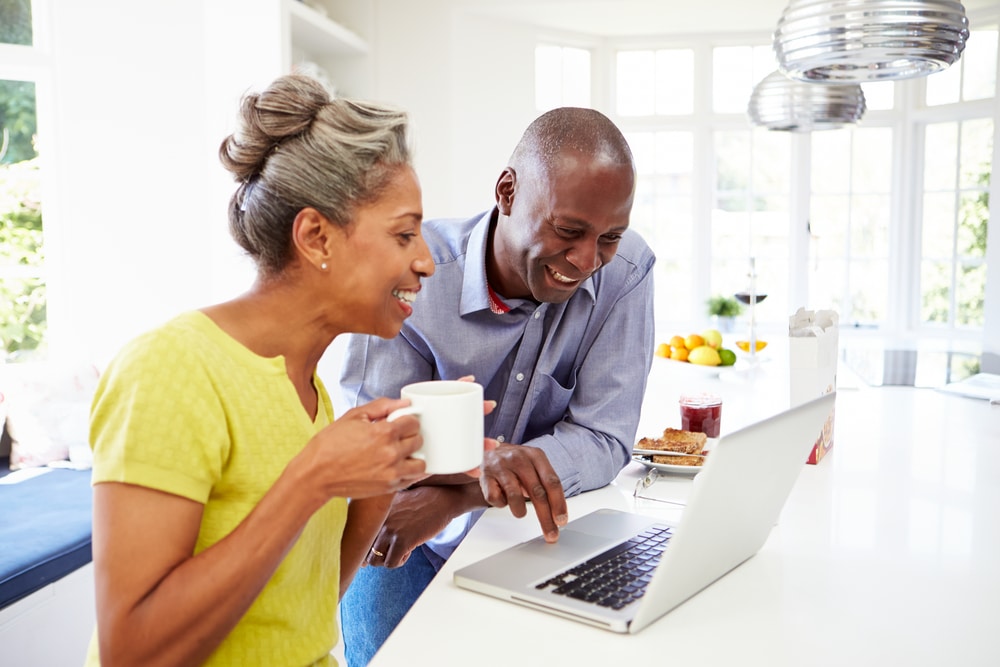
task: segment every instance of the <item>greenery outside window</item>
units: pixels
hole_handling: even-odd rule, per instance
[[[930,124],[925,131],[925,144],[939,158],[925,164],[920,275],[921,292],[920,323],[926,326],[951,329],[983,326],[986,271],[986,238],[989,215],[989,194],[994,128],[991,118],[963,122]]]
[[[17,359],[43,347],[47,321],[41,195],[41,181],[37,145],[36,84],[30,78],[31,68],[24,68],[25,55],[34,49],[31,0],[0,0],[0,336],[3,346],[2,353],[5,360]]]

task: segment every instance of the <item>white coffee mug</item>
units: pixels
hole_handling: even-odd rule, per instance
[[[401,391],[401,398],[410,400],[412,405],[393,411],[386,420],[391,421],[405,415],[417,415],[420,421],[420,433],[423,439],[423,445],[412,457],[425,460],[426,472],[432,474],[449,474],[463,472],[476,468],[482,463],[484,440],[483,387],[475,382],[436,380],[415,383],[404,386]]]

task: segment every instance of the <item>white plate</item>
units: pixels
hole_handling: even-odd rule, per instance
[[[648,468],[654,468],[662,472],[685,474],[696,474],[702,470],[702,466],[694,466],[666,464],[653,462],[644,458],[640,455],[633,455],[633,461],[640,463]]]
[[[715,366],[709,366],[679,361],[662,357],[658,358],[673,366],[680,367],[679,370],[694,373],[708,377],[717,377],[721,369],[731,367]]]

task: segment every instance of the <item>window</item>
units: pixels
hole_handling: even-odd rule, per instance
[[[716,131],[714,135],[715,183],[711,223],[711,290],[713,294],[732,294],[748,289],[751,256],[755,262],[757,295],[767,295],[767,303],[761,303],[757,310],[758,316],[774,318],[774,313],[788,314],[789,216],[791,161],[791,138],[789,134],[758,129]]]
[[[563,106],[591,107],[591,53],[585,49],[551,45],[538,45],[535,52],[535,89],[536,107],[540,112]]]
[[[712,90],[713,110],[717,113],[745,113],[755,84],[775,70],[777,66],[772,47],[768,45],[753,46],[737,46],[717,47],[713,49],[712,66]]]
[[[986,267],[985,258],[987,225],[989,217],[989,187],[994,130],[991,118],[960,122],[935,123],[927,126],[925,132],[926,153],[936,157],[925,161],[920,274],[920,324],[948,329],[983,326]]]
[[[636,157],[638,179],[632,223],[656,251],[656,310],[658,323],[673,330],[678,323],[696,327],[706,319],[705,300],[715,294],[731,294],[746,288],[750,256],[755,258],[758,290],[769,295],[756,313],[762,329],[784,330],[788,315],[800,306],[837,309],[844,325],[889,334],[933,333],[972,340],[983,334],[987,275],[986,233],[995,132],[998,31],[994,24],[981,23],[973,30],[961,59],[947,70],[911,80],[863,83],[867,110],[861,122],[852,127],[808,133],[772,132],[749,126],[745,109],[754,85],[777,68],[769,40],[735,42],[727,35],[693,42],[683,37],[630,46],[626,39],[608,42],[610,115],[623,130]]]
[[[892,132],[889,127],[861,127],[812,133],[811,190],[809,221],[810,245],[809,303],[834,308],[839,314],[841,323],[858,326],[886,324],[889,274],[889,237],[891,217]]]
[[[637,173],[637,182],[630,227],[638,231],[657,253],[657,260],[654,271],[658,302],[657,309],[673,309],[680,313],[689,313],[693,307],[693,292],[691,288],[693,233],[694,136],[691,131],[627,132],[626,137],[635,157]]]
[[[996,90],[996,66],[998,37],[997,28],[972,30],[965,49],[959,61],[946,70],[927,77],[926,98],[926,106],[936,106],[960,102],[993,98]]]
[[[2,335],[4,360],[12,360],[43,347],[46,329],[46,289],[42,232],[41,176],[37,146],[37,93],[36,80],[40,74],[37,62],[31,0],[5,0],[0,3],[0,331]]]
[[[692,114],[694,107],[694,55],[691,49],[662,49],[654,50],[621,51],[617,55],[617,93],[616,112],[623,116],[678,115]]]
[[[917,325],[927,330],[960,331],[983,327],[986,277],[986,239],[989,216],[989,189],[992,166],[994,129],[992,101],[996,94],[998,31],[994,25],[972,31],[962,58],[947,70],[928,78],[926,92],[927,110],[923,127],[926,160],[923,164],[919,246],[920,250],[919,273],[920,297]],[[962,120],[945,119],[943,107],[957,108]]]

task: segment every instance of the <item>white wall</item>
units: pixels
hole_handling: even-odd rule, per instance
[[[203,228],[205,194],[202,162],[204,114],[202,23],[189,21],[201,4],[196,1],[137,3],[110,0],[82,3],[71,0],[55,0],[52,22],[54,114],[52,161],[44,155],[47,178],[52,178],[57,201],[45,203],[46,245],[56,272],[49,276],[52,347],[98,357],[125,337],[162,319],[166,311],[186,308],[200,300],[204,267],[211,262]]]
[[[59,193],[54,202],[45,201],[46,247],[55,269],[49,277],[51,348],[61,355],[105,361],[129,338],[181,311],[225,299],[247,288],[253,269],[227,234],[225,206],[235,186],[216,155],[223,136],[233,129],[240,93],[265,84],[281,71],[277,3],[272,0],[212,0],[98,1],[53,0],[51,19],[54,104],[51,133],[54,149],[45,167],[51,192]]]
[[[535,31],[517,24],[487,20],[458,7],[452,0],[381,0],[373,40],[376,57],[376,95],[400,105],[411,113],[415,143],[415,161],[424,191],[424,208],[426,217],[465,217],[484,210],[493,204],[493,187],[521,133],[535,116],[533,81],[521,73],[533,70]]]

